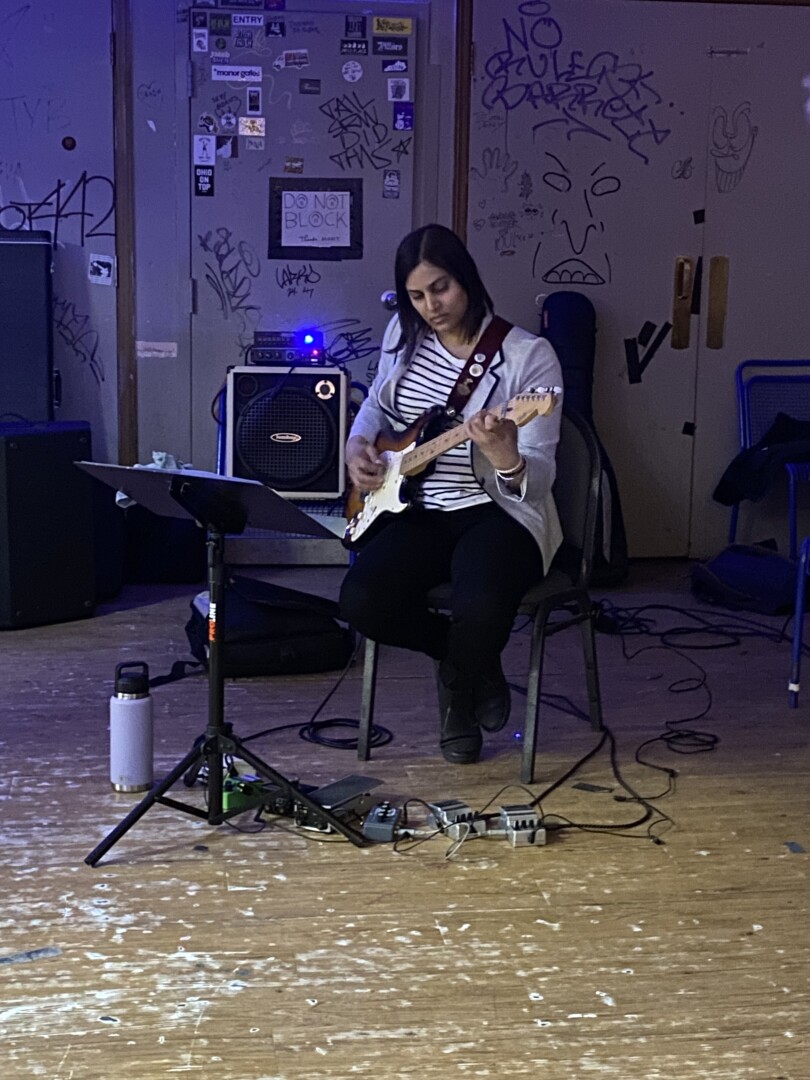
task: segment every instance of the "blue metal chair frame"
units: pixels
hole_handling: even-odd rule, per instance
[[[735,376],[737,397],[740,446],[741,450],[749,449],[761,440],[770,427],[778,412],[784,412],[798,420],[810,420],[810,359],[780,360],[746,360],[738,365]],[[810,463],[789,463],[785,465],[788,477],[788,509],[791,560],[797,558],[797,484],[810,480]],[[728,542],[735,542],[739,515],[739,504],[735,504],[732,508]]]
[[[810,557],[810,536],[803,540],[797,569],[796,588],[794,611],[791,667],[788,688],[788,706],[795,709],[798,705],[798,696],[800,688],[800,673],[801,657],[803,646],[803,627],[808,566],[808,561]]]

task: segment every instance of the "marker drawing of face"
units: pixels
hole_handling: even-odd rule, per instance
[[[557,194],[549,201],[551,229],[538,244],[533,261],[533,276],[537,276],[541,251],[553,256],[554,248],[566,250],[566,256],[542,272],[541,279],[548,284],[559,286],[607,284],[611,276],[610,262],[602,239],[605,227],[600,215],[599,200],[620,190],[621,180],[608,172],[606,163],[602,162],[593,167],[580,162],[570,167],[557,155],[545,151],[548,168],[542,177],[543,183]]]

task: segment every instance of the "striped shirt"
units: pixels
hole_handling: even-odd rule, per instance
[[[409,425],[434,405],[445,406],[450,392],[467,361],[455,357],[442,346],[433,332],[429,332],[415,350],[408,368],[399,381],[396,391],[396,410]],[[433,471],[421,481],[416,490],[414,502],[426,508],[450,510],[464,508],[489,501],[489,497],[481,488],[475,479],[470,458],[470,446],[469,440],[439,456],[435,461]],[[458,417],[453,421],[457,425],[463,422],[464,417]]]

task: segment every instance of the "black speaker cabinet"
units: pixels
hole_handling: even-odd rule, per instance
[[[95,581],[93,539],[93,480],[72,463],[91,458],[90,426],[82,421],[35,424],[0,424],[0,629],[5,629],[48,624],[91,615],[95,600]]]
[[[51,234],[46,231],[12,231],[0,229],[0,421],[47,421],[53,418],[53,350],[52,253]]]
[[[226,389],[226,471],[228,475],[259,480],[287,498],[312,499],[338,498],[345,490],[344,448],[348,399],[348,376],[338,368],[322,366],[292,367],[249,366],[232,368],[228,373]]]

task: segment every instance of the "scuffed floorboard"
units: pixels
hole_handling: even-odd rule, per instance
[[[214,1080],[446,1080],[481,1077],[576,1080],[809,1080],[808,995],[808,749],[810,690],[794,712],[786,704],[789,644],[748,638],[730,648],[688,654],[704,666],[713,697],[709,714],[686,725],[720,739],[712,753],[676,755],[660,744],[646,750],[647,759],[678,771],[674,794],[659,803],[675,824],[654,826],[655,845],[642,825],[621,836],[593,830],[552,833],[546,848],[513,849],[501,841],[469,839],[454,849],[444,836],[395,852],[387,845],[358,849],[337,838],[255,824],[250,813],[218,828],[157,805],[92,869],[82,860],[137,801],[109,790],[106,708],[116,662],[143,658],[157,675],[188,654],[183,628],[193,588],[134,589],[84,622],[5,633],[0,638],[3,772],[1,776],[0,1057],[3,1078],[142,1080],[186,1074]],[[437,754],[433,670],[422,658],[383,649],[376,719],[396,736],[363,764],[352,753],[303,742],[289,728],[250,746],[283,775],[321,784],[357,772],[382,779],[379,795],[395,802],[462,797],[474,807],[528,799],[517,785],[522,697],[515,695],[513,723],[488,741],[483,762],[473,767],[449,767]],[[625,660],[618,637],[599,636],[605,719],[615,734],[622,776],[643,795],[663,791],[667,779],[633,762],[635,746],[706,705],[702,692],[671,694],[666,686],[693,673],[690,661],[663,649]],[[225,710],[239,735],[306,721],[336,680],[335,673],[229,683]],[[604,749],[542,802],[549,819],[595,824],[631,822],[640,816],[639,804],[625,801]],[[156,768],[160,775],[182,758],[206,725],[206,679],[192,677],[155,689]],[[583,720],[545,709],[535,795],[554,782],[598,739]],[[585,703],[578,640],[563,634],[551,643],[544,690]],[[610,594],[615,604],[664,603],[693,606],[680,572],[666,567]],[[324,712],[357,718],[361,672],[355,666]],[[326,567],[276,576],[314,592],[333,593],[340,570]],[[527,637],[517,633],[508,649],[508,675],[522,683]],[[204,791],[182,792],[202,806]]]

